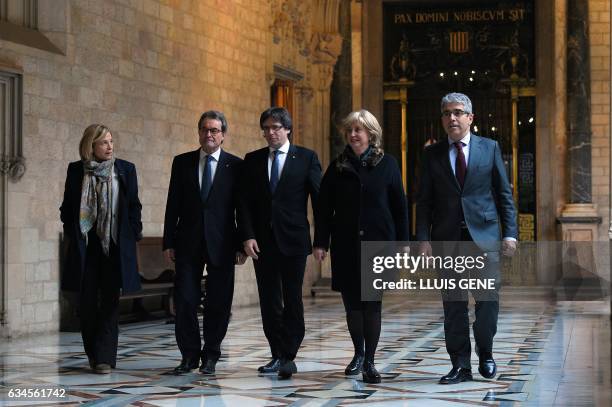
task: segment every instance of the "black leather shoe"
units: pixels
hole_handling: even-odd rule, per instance
[[[482,352],[479,356],[479,367],[478,372],[485,378],[490,379],[495,377],[496,371],[496,364],[492,356],[492,352]]]
[[[441,384],[454,384],[466,381],[470,381],[473,380],[471,369],[453,367],[449,373],[441,378],[439,382]]]
[[[182,359],[181,363],[175,368],[174,367],[173,373],[176,374],[190,373],[192,371],[198,368],[199,362],[198,364],[198,359]]]
[[[276,358],[273,358],[272,360],[265,365],[258,367],[258,372],[263,373],[277,373],[280,365],[280,359]]]
[[[208,360],[203,361],[201,366],[200,367],[199,371],[203,374],[214,374],[215,370],[216,362],[208,359]]]
[[[381,383],[381,377],[379,373],[375,367],[373,362],[369,361],[365,361],[363,365],[363,369],[362,373],[363,381],[366,383]]]
[[[284,380],[291,378],[292,374],[297,372],[297,368],[293,360],[282,360],[278,369],[278,375],[279,379]]]
[[[363,370],[364,355],[355,354],[352,360],[351,361],[347,366],[344,371],[345,375],[355,375],[359,373]]]

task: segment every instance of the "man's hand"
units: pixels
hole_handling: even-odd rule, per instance
[[[172,248],[170,248],[163,251],[163,252],[165,259],[169,262],[175,262],[175,250]]]
[[[249,239],[243,242],[243,247],[246,254],[248,256],[254,259],[258,259],[258,255],[256,254],[260,252],[257,242],[255,239]]]
[[[319,247],[315,247],[314,249],[313,247],[313,255],[316,261],[322,262],[326,257],[326,255],[327,253],[325,249]]]
[[[431,243],[428,241],[420,241],[418,247],[418,251],[417,255],[432,256],[432,250]]]
[[[502,241],[501,250],[501,254],[504,256],[510,257],[514,256],[515,253],[517,248],[517,241],[513,240],[504,240]]]
[[[235,264],[238,265],[243,265],[248,257],[246,254],[240,251],[237,251],[235,257]]]

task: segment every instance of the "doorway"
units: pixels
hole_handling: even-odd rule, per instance
[[[470,3],[448,2],[437,3],[418,1],[384,3],[383,10],[384,128],[386,151],[405,163],[403,173],[410,213],[411,233],[414,237],[416,193],[418,189],[419,166],[423,149],[429,144],[447,140],[440,121],[440,100],[446,93],[459,92],[467,94],[472,101],[475,116],[472,128],[473,133],[494,139],[500,144],[508,177],[512,185],[519,216],[518,220],[520,241],[536,241],[535,128],[535,112],[536,104],[534,66],[534,1],[497,3],[475,0]]]

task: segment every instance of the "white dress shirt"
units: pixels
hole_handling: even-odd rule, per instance
[[[279,181],[281,176],[288,153],[290,146],[289,139],[277,150],[279,151],[278,155],[278,159]],[[268,168],[268,176],[270,180],[270,176],[271,178],[271,173],[272,163],[274,159],[274,154],[272,153],[276,150],[270,147],[269,149]]]

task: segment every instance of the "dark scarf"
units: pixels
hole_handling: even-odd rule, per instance
[[[365,163],[365,166],[374,167],[381,161],[384,155],[384,151],[382,149],[369,146],[365,152],[358,157],[357,156],[349,145],[347,145],[342,153],[338,157],[336,164],[339,171],[347,170],[351,167],[356,170]]]

